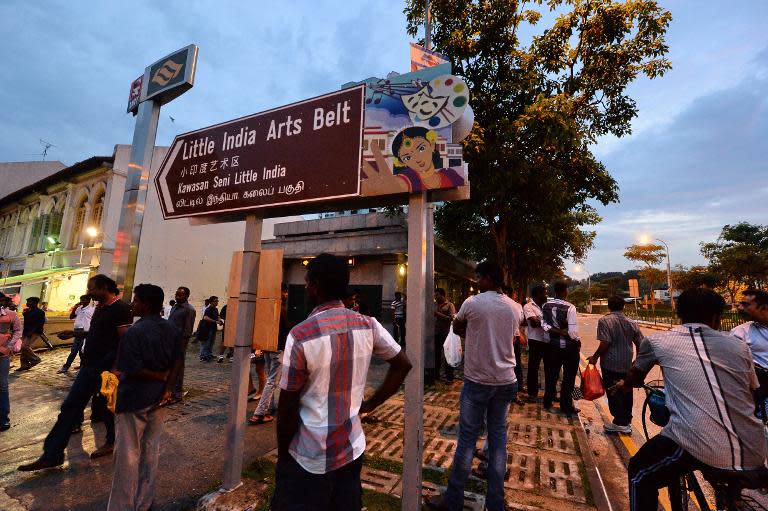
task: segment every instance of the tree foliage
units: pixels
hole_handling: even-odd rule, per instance
[[[665,256],[665,250],[663,246],[654,244],[637,244],[627,247],[623,257],[635,262],[642,263],[644,266],[639,273],[639,277],[649,283],[652,308],[655,312],[655,297],[654,292],[655,284],[663,281],[664,273],[653,266],[662,262]]]
[[[722,286],[723,282],[721,277],[704,266],[694,266],[690,268],[678,267],[672,272],[672,279],[675,289],[680,290],[703,287],[713,290]]]
[[[744,222],[733,225],[725,225],[716,241],[701,244],[701,252],[708,261],[708,271],[718,276],[722,290],[729,295],[731,303],[735,303],[738,290],[745,287],[765,288],[768,284],[768,226],[757,225]]]
[[[591,202],[606,204],[618,201],[618,185],[589,149],[603,135],[621,136],[629,133],[638,108],[625,90],[640,74],[654,79],[670,68],[664,36],[672,16],[651,0],[620,2],[609,0],[490,1],[486,0],[431,0],[434,48],[451,59],[455,74],[463,76],[470,87],[476,122],[473,132],[464,143],[464,157],[470,167],[471,201],[447,203],[436,213],[436,225],[441,242],[472,259],[494,258],[502,265],[507,283],[522,287],[534,278],[549,279],[559,271],[565,259],[582,260],[594,241],[595,232],[587,229],[601,221]],[[406,12],[409,33],[415,36],[424,19],[424,1],[407,0]],[[543,15],[555,20],[547,26],[539,27]],[[529,40],[521,38],[521,32],[535,32]]]

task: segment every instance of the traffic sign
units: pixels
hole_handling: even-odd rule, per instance
[[[164,217],[168,219],[254,209],[287,204],[326,200],[359,195],[365,86],[360,86],[332,93],[177,136],[167,154],[155,179]]]

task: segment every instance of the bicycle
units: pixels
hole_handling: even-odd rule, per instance
[[[750,489],[768,491],[768,468],[740,471],[710,468],[701,471],[703,478],[713,487],[715,498],[715,508],[711,507],[693,471],[682,476],[678,484],[668,487],[669,497],[673,511],[688,511],[692,494],[700,511],[716,511],[720,510],[733,511],[768,511],[768,508],[751,496],[742,494],[743,490]],[[643,385],[646,395],[642,410],[642,425],[646,441],[650,439],[646,419],[650,408],[650,421],[662,428],[669,421],[670,413],[666,406],[663,380],[654,380]],[[768,432],[768,416],[765,402],[761,404],[763,422]]]

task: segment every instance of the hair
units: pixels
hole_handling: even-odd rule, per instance
[[[442,159],[436,145],[437,135],[435,131],[421,127],[408,127],[399,132],[394,139],[392,143],[392,154],[396,157],[395,170],[407,168],[408,166],[399,159],[399,152],[405,137],[412,138],[422,138],[431,142],[435,145],[432,156],[432,162],[436,168],[442,167]]]
[[[109,277],[103,274],[97,274],[89,279],[97,288],[101,289],[105,289],[109,292],[113,294],[119,294],[120,292],[115,281]]]
[[[742,292],[742,295],[747,296],[751,296],[759,307],[763,307],[768,306],[768,292],[752,288],[750,288]]]
[[[307,279],[317,284],[318,288],[330,299],[341,299],[345,297],[349,280],[349,270],[345,260],[327,253],[323,253],[310,260],[307,266]]]
[[[0,292],[0,299],[2,299],[6,297],[6,295],[4,293]]]
[[[446,290],[443,288],[437,288],[434,292],[444,297],[446,296]]]
[[[359,294],[357,290],[352,288],[347,288],[345,295],[345,297],[351,297]]]
[[[568,290],[568,285],[566,281],[562,280],[559,280],[554,283],[554,290],[556,295],[560,295]]]
[[[394,294],[395,298],[399,298],[402,297],[402,293],[398,291],[397,290]]]
[[[164,294],[162,288],[153,284],[139,284],[134,288],[133,292],[136,298],[137,298],[148,307],[151,313],[158,313],[163,310]]]
[[[85,294],[80,296],[80,300],[83,301],[84,299],[88,299],[90,302],[91,297],[89,295]]]
[[[625,302],[623,298],[614,294],[613,296],[609,297],[607,302],[609,311],[619,311],[623,310],[625,306]]]
[[[189,288],[184,286],[179,286],[178,289],[182,290],[185,294],[186,298],[189,298],[191,293]]]
[[[172,306],[176,304],[176,301],[174,299],[170,299],[172,300],[169,300],[169,304]]]
[[[540,293],[544,293],[546,296],[546,288],[545,286],[541,284],[537,284],[532,288],[530,293],[531,297],[537,296]]]
[[[714,316],[721,317],[726,303],[723,297],[714,291],[704,288],[690,288],[683,291],[677,300],[677,314],[683,323],[701,323],[708,324]]]
[[[204,303],[206,306],[209,305],[210,301],[210,298],[206,298],[204,301]]]
[[[488,260],[484,260],[478,264],[475,271],[479,276],[483,277],[483,276],[487,277],[496,285],[502,286],[503,280],[501,267],[496,263]]]
[[[281,291],[288,291],[288,285],[285,283],[281,283]]]
[[[213,303],[212,302],[217,300],[220,298],[217,296],[213,295],[209,297],[209,303]]]
[[[27,302],[31,302],[35,304],[39,304],[40,302],[40,298],[38,297],[33,296],[26,299]]]

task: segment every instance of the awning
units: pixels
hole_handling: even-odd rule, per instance
[[[58,275],[86,273],[90,271],[90,268],[61,267],[38,271],[20,275],[8,277],[4,279],[0,278],[0,289],[38,284]]]

